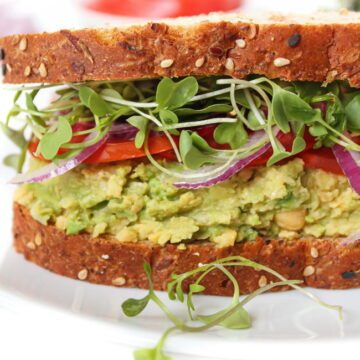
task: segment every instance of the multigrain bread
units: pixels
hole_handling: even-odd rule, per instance
[[[272,78],[280,78],[286,80],[304,80],[324,82],[330,82],[334,80],[349,80],[351,86],[360,88],[360,14],[343,11],[339,13],[317,13],[307,16],[287,16],[274,14],[247,16],[238,13],[228,14],[215,14],[155,22],[131,26],[77,30],[64,30],[53,33],[34,34],[10,36],[0,39],[1,54],[3,59],[2,69],[5,83],[68,82],[90,80],[133,79],[151,77],[172,77],[194,75],[229,75],[239,79],[251,74],[259,74]]]
[[[110,237],[91,238],[89,234],[67,235],[52,225],[43,225],[32,218],[27,209],[14,203],[14,243],[17,251],[24,254],[25,258],[53,272],[73,278],[100,284],[129,287],[148,288],[148,282],[143,269],[144,262],[150,263],[153,271],[154,289],[165,290],[172,272],[181,273],[191,270],[199,266],[228,256],[240,255],[270,267],[289,279],[298,279],[303,281],[305,285],[317,288],[336,289],[356,288],[360,286],[360,243],[344,247],[339,247],[339,240],[333,239],[271,240],[259,238],[251,242],[239,243],[232,247],[218,248],[208,242],[196,242],[187,245],[185,250],[180,250],[177,245],[169,244],[163,247],[149,242],[131,243],[122,243]],[[238,281],[242,293],[249,293],[277,279],[263,271],[257,271],[247,267],[234,267],[230,269]],[[216,295],[232,295],[233,290],[231,281],[219,271],[213,271],[201,282],[206,288],[205,293]],[[287,286],[280,289],[286,290]]]

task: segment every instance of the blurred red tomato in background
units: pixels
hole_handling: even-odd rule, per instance
[[[234,10],[240,7],[242,0],[88,0],[86,6],[90,10],[113,15],[123,16],[137,18],[158,18],[195,15],[208,13],[214,11],[229,11]]]

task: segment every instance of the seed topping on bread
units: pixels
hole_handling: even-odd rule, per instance
[[[298,33],[296,33],[292,35],[288,38],[288,45],[291,47],[295,47],[299,44],[301,39],[301,35]]]

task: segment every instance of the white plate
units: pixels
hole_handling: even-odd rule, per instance
[[[341,355],[342,349],[357,349],[360,338],[360,290],[336,291],[312,290],[314,294],[329,303],[342,305],[345,310],[345,319],[340,322],[336,312],[322,308],[299,293],[293,291],[283,293],[262,295],[250,303],[247,308],[254,320],[252,329],[238,331],[216,328],[206,332],[197,334],[178,334],[171,336],[165,348],[171,352],[189,355],[189,359],[194,359],[194,355],[203,356],[219,359],[264,359],[264,353],[267,359],[295,359],[306,354],[306,359],[332,359]],[[90,323],[92,329],[96,329],[97,341],[103,340],[108,342],[121,343],[138,347],[152,347],[170,324],[155,305],[150,305],[139,317],[127,318],[122,314],[120,304],[129,297],[144,297],[145,291],[134,289],[122,289],[89,284],[56,275],[25,261],[22,256],[15,253],[11,245],[11,197],[14,187],[4,183],[12,176],[12,171],[0,165],[1,228],[0,257],[0,306],[14,312],[23,313],[31,311],[33,316],[54,318],[61,316],[66,317],[70,327],[83,322],[84,330]],[[229,300],[225,298],[198,296],[197,301],[200,312],[212,311],[223,306]],[[1,156],[12,147],[0,134],[0,152]],[[172,303],[176,313],[185,315],[185,307]],[[161,298],[166,302],[166,295],[161,293]]]

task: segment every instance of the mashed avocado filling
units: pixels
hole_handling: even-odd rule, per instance
[[[69,234],[84,232],[90,233],[95,237],[104,234],[112,234],[119,242],[132,242],[148,240],[161,245],[168,243],[182,243],[195,240],[209,240],[220,246],[230,246],[237,242],[254,240],[258,236],[276,237],[290,239],[306,236],[315,237],[327,237],[346,236],[358,228],[360,221],[360,197],[351,189],[346,178],[314,169],[305,168],[302,159],[294,159],[282,165],[252,169],[246,168],[228,180],[212,187],[193,190],[175,188],[172,184],[174,180],[151,165],[140,162],[124,162],[101,165],[82,165],[64,175],[39,183],[34,183],[21,186],[15,194],[15,201],[27,207],[35,219],[44,224],[52,224]],[[43,164],[39,161],[32,160],[32,169]]]

